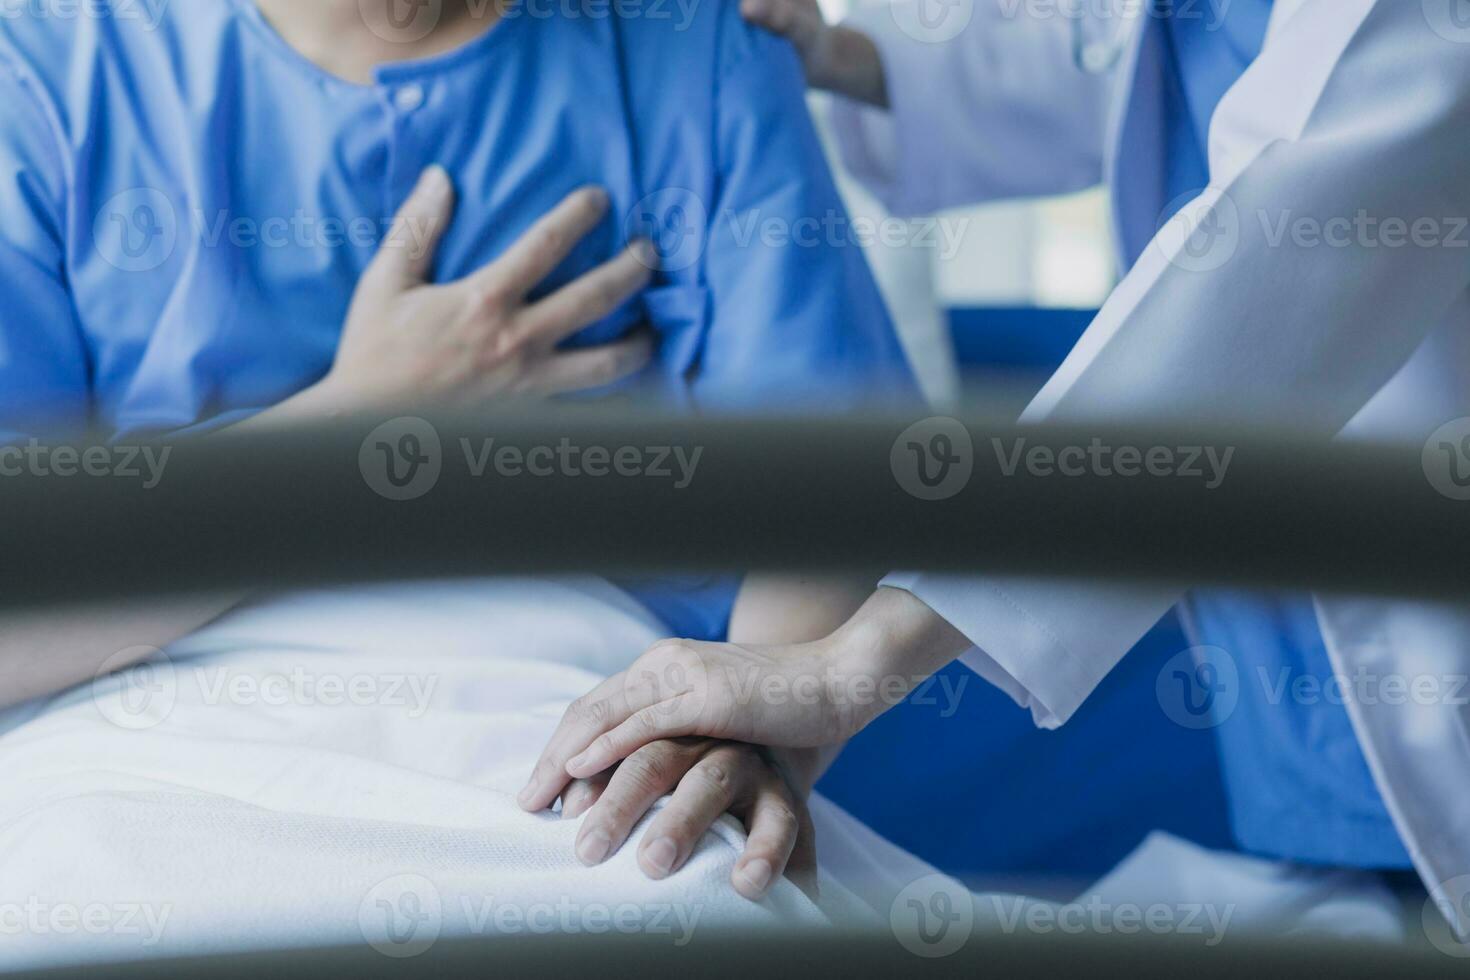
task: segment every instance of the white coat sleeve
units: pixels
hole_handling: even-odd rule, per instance
[[[833,131],[846,168],[895,215],[910,216],[996,199],[1067,193],[1102,183],[1107,107],[1112,89],[1112,77],[1085,73],[1073,63],[1071,23],[1063,16],[1039,18],[1025,15],[1026,6],[1003,0],[973,0],[973,15],[961,33],[943,44],[905,34],[905,6],[935,0],[899,0],[859,10],[846,23],[872,37],[883,61],[891,108],[884,111],[842,99],[834,100],[831,114]],[[950,11],[969,11],[970,2],[951,5]]]
[[[1209,249],[1185,252],[1185,235],[1160,234],[1026,413],[1026,420],[1149,420],[1251,425],[1272,424],[1327,436],[1339,432],[1395,373],[1470,288],[1470,250],[1453,230],[1470,212],[1470,180],[1466,179],[1466,134],[1470,132],[1470,32],[1426,17],[1426,5],[1395,0],[1305,0],[1218,109],[1211,139],[1212,188],[1196,206],[1211,206],[1224,232]],[[1179,596],[1174,590],[1093,587],[917,575],[893,577],[887,584],[908,589],[955,624],[977,647],[967,660],[1033,710],[1039,725],[1054,726],[1069,718],[1099,681]],[[1337,244],[1288,230],[1337,227]],[[1441,232],[1406,237],[1401,229],[1417,227]],[[1356,226],[1342,246],[1343,221]]]

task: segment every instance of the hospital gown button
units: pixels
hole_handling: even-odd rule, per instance
[[[422,106],[426,100],[426,93],[421,85],[410,85],[398,89],[393,96],[394,105],[402,112],[413,112]]]

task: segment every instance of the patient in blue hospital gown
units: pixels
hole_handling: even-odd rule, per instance
[[[431,58],[380,66],[366,84],[331,75],[287,43],[251,0],[150,4],[40,0],[0,23],[0,443],[91,425],[113,438],[219,430],[257,415],[316,383],[332,365],[350,300],[393,215],[428,165],[451,174],[461,201],[432,275],[455,281],[495,259],[570,190],[591,183],[607,188],[613,213],[540,287],[545,294],[608,259],[636,235],[652,238],[662,262],[654,284],[571,342],[597,345],[648,324],[657,336],[654,363],[637,386],[674,410],[839,409],[909,389],[904,359],[846,219],[801,98],[800,68],[789,48],[744,26],[730,0],[684,5],[587,3],[518,7],[465,46]],[[756,904],[729,888],[745,832],[723,816],[678,875],[650,880],[627,845],[593,869],[575,860],[576,821],[522,812],[513,795],[568,702],[668,633],[714,638],[724,631],[736,585],[722,580],[632,585],[541,580],[402,586],[278,597],[239,609],[145,663],[0,715],[0,968],[284,946],[367,942],[391,957],[411,956],[453,936],[637,932],[685,945],[718,928],[855,923],[887,928],[938,888],[962,907],[969,893],[817,798],[813,803],[823,881],[820,903],[783,878]]]
[[[113,437],[221,429],[277,404],[320,380],[331,366],[353,291],[400,206],[426,167],[438,164],[451,174],[460,202],[432,273],[438,282],[458,279],[493,261],[569,192],[590,183],[608,190],[609,216],[541,286],[545,294],[612,257],[632,238],[651,238],[662,266],[651,287],[570,342],[601,344],[648,324],[656,336],[655,362],[636,386],[677,410],[835,409],[909,390],[907,367],[828,170],[801,96],[800,66],[788,46],[743,24],[733,2],[638,5],[635,15],[613,16],[607,4],[505,5],[500,21],[462,47],[425,60],[382,64],[367,85],[332,75],[293,48],[250,0],[203,0],[159,6],[102,2],[87,16],[61,16],[46,0],[37,12],[0,20],[0,276],[0,441],[90,425]],[[708,639],[724,632],[736,582],[699,580],[629,585],[676,634]]]

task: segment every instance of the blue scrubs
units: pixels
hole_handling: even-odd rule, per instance
[[[1237,661],[1240,695],[1230,716],[1218,720],[1217,730],[1234,834],[1242,849],[1265,856],[1297,862],[1381,869],[1403,869],[1412,866],[1375,785],[1340,698],[1314,696],[1299,704],[1291,694],[1293,683],[1303,676],[1323,685],[1334,676],[1310,597],[1204,592],[1193,595],[1184,613],[1193,641],[1225,650]],[[1273,0],[1234,0],[1220,30],[1211,30],[1205,11],[1167,18],[1164,32],[1175,70],[1166,90],[1170,155],[1170,197],[1178,205],[1208,184],[1208,128],[1215,106],[1261,51]]]
[[[71,0],[40,0],[73,10],[0,19],[0,440],[91,425],[115,436],[219,428],[276,404],[322,378],[332,361],[353,288],[424,167],[440,163],[455,179],[461,202],[436,263],[440,282],[463,277],[495,258],[568,192],[591,182],[609,190],[612,214],[545,283],[544,293],[611,257],[632,237],[653,236],[667,266],[650,289],[574,341],[605,342],[648,322],[657,334],[657,361],[643,382],[681,409],[838,408],[881,393],[910,391],[906,363],[830,175],[804,103],[801,67],[789,46],[742,24],[734,0],[690,5],[644,3],[636,19],[610,16],[617,4],[511,6],[493,29],[460,50],[431,59],[382,67],[368,86],[334,78],[288,46],[248,0],[197,0],[160,7],[156,25],[137,18],[141,5],[103,2],[77,17]],[[707,638],[723,632],[734,584],[720,580],[642,590],[676,633]]]

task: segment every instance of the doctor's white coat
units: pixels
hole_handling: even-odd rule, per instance
[[[1120,31],[1099,0],[1084,3],[1076,26],[1055,2],[960,0],[948,10],[970,20],[945,44],[926,40],[912,9],[867,9],[854,20],[875,38],[887,67],[891,113],[838,102],[833,121],[848,167],[896,213],[912,215],[990,199],[1068,192],[1106,182],[1111,188],[1120,251],[1142,257],[1024,416],[1028,419],[1287,424],[1301,431],[1422,442],[1444,422],[1470,415],[1470,43],[1470,3],[1465,0],[1277,0],[1264,52],[1218,107],[1210,132],[1211,187],[1166,227],[1160,21],[1139,16]],[[976,646],[965,661],[1052,727],[1066,720],[1114,665],[1178,598],[1181,590],[916,574],[894,576],[886,584],[908,589],[966,633]],[[1411,707],[1349,703],[1360,740],[1401,835],[1432,894],[1464,931],[1470,880],[1470,718],[1461,704]],[[1398,601],[1318,597],[1317,612],[1337,671],[1439,677],[1470,674],[1470,615],[1462,610]],[[1085,72],[1075,62],[1075,28],[1090,42],[1118,30],[1120,58],[1104,75]],[[1424,232],[1411,242],[1384,231],[1389,218]],[[1290,232],[1302,219],[1333,234],[1318,240]],[[1223,233],[1200,239],[1201,223]]]

